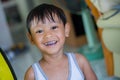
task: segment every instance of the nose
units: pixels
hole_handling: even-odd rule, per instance
[[[44,34],[44,38],[48,38],[52,37],[52,32],[48,31]]]

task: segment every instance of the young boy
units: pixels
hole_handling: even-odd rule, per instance
[[[63,52],[64,42],[65,44],[65,38],[70,36],[69,35],[70,27],[66,20],[66,18],[64,12],[59,8],[53,5],[47,4],[41,4],[32,10],[29,14],[27,18],[27,22],[28,36],[32,44],[36,45],[41,52],[43,57],[42,58],[39,62],[33,64],[27,71],[25,75],[25,80],[97,80],[96,76],[85,57],[80,54],[72,53],[67,53]]]

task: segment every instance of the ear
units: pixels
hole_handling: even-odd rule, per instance
[[[69,37],[70,29],[70,25],[71,24],[67,23],[65,25],[65,36],[68,37]]]
[[[34,42],[31,34],[29,33],[26,34],[28,38],[32,45],[33,43],[34,45]]]

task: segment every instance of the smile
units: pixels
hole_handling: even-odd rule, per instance
[[[56,44],[58,42],[56,41],[49,41],[43,44],[46,46],[52,46]]]

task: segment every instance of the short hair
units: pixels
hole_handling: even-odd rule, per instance
[[[51,4],[44,4],[46,3],[42,4],[36,7],[31,10],[27,17],[26,24],[27,22],[27,29],[30,34],[31,34],[30,29],[32,20],[37,19],[39,21],[45,22],[44,21],[46,17],[49,21],[50,20],[54,21],[53,14],[57,15],[57,16],[63,23],[65,26],[67,19],[66,21],[66,17],[64,11],[62,9]]]

